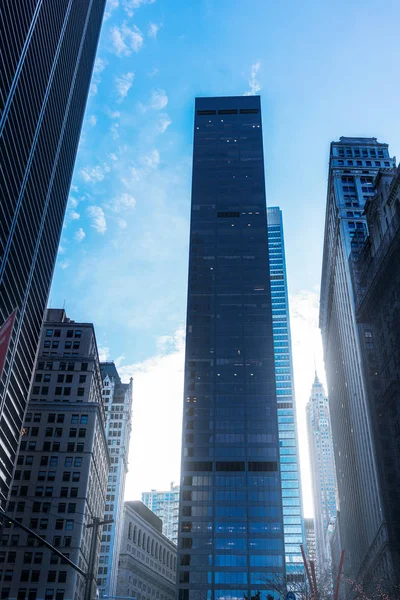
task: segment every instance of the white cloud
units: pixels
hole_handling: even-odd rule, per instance
[[[133,376],[133,392],[134,396],[131,444],[130,449],[130,468],[126,482],[126,499],[140,499],[142,491],[153,489],[168,489],[171,481],[179,481],[181,442],[181,432],[184,368],[184,331],[182,327],[172,336],[162,336],[156,355],[143,362],[119,367],[118,371],[124,382]],[[158,444],[148,444],[148,434],[150,430]],[[146,447],[146,461],[142,461],[142,450]]]
[[[111,16],[113,11],[119,7],[119,0],[107,0],[104,16],[104,21],[108,20]]]
[[[117,140],[119,137],[119,123],[112,123],[114,124],[110,127],[110,131],[114,140]]]
[[[101,362],[105,362],[109,360],[110,358],[110,349],[111,348],[103,346],[105,347],[98,347],[99,358]]]
[[[140,8],[142,5],[151,4],[155,3],[156,0],[124,0],[123,3],[124,9],[129,17],[132,17],[134,14],[134,9]]]
[[[122,229],[126,229],[127,227],[127,222],[123,219],[118,219],[117,222],[120,228]]]
[[[65,254],[66,251],[64,247],[60,244],[58,248],[58,254]]]
[[[97,117],[95,115],[91,115],[88,120],[89,120],[89,123],[93,126],[95,126],[97,123]]]
[[[68,200],[68,208],[76,208],[78,204],[78,200],[75,198],[71,196],[70,196]]]
[[[112,161],[117,161],[118,159],[117,155],[115,153],[111,153],[110,152],[109,157]]]
[[[110,167],[105,163],[102,165],[97,165],[94,167],[88,167],[81,169],[80,173],[85,182],[89,183],[90,181],[95,183],[104,180],[106,174],[110,172]]]
[[[88,209],[88,213],[92,221],[92,227],[98,232],[102,234],[106,233],[107,227],[106,220],[104,212],[101,207],[92,205]]]
[[[166,107],[168,103],[168,97],[166,93],[163,89],[157,89],[152,91],[150,102],[150,107],[155,110],[160,110]]]
[[[245,96],[255,95],[261,90],[261,86],[260,83],[257,78],[261,65],[261,64],[260,60],[252,65],[250,78],[248,82],[250,87],[249,91],[245,92]]]
[[[144,39],[143,35],[137,26],[133,25],[131,28],[124,22],[121,27],[115,26],[110,29],[111,40],[115,51],[118,56],[123,55],[128,56],[132,54],[132,51],[139,52],[143,44]]]
[[[106,109],[107,115],[112,119],[120,118],[121,115],[120,111],[111,111],[110,109]]]
[[[73,210],[70,210],[68,213],[68,217],[73,220],[79,220],[80,218],[80,214],[77,212]]]
[[[116,212],[120,212],[126,210],[135,208],[136,204],[136,200],[131,194],[127,193],[122,193],[114,199],[113,207]]]
[[[153,69],[148,74],[148,76],[151,78],[155,76],[159,71],[158,67]]]
[[[161,25],[150,22],[148,28],[148,36],[152,38],[156,38]]]
[[[141,161],[144,165],[150,169],[156,169],[160,162],[160,157],[159,153],[157,149],[155,149],[148,154],[142,157]]]
[[[59,262],[59,264],[60,268],[64,270],[68,268],[70,265],[70,261],[66,260]]]
[[[75,236],[76,241],[80,243],[81,242],[85,239],[86,235],[86,234],[82,228],[80,228],[76,231]]]
[[[127,96],[129,91],[132,86],[135,75],[133,72],[129,72],[119,77],[115,77],[117,93],[119,97],[118,102],[122,102],[125,97]]]
[[[108,63],[107,60],[100,57],[97,57],[95,61],[91,83],[89,93],[90,97],[96,95],[98,91],[98,87],[102,79],[100,75],[104,70]]]
[[[162,114],[161,114],[159,119],[157,123],[157,128],[159,132],[164,133],[172,122],[172,121],[168,114],[164,113]]]

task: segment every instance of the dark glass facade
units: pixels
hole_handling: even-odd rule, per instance
[[[0,323],[15,309],[16,318],[3,372],[0,381],[0,503],[4,504],[11,481],[42,322],[56,257],[80,132],[104,9],[105,0],[25,0],[20,2],[5,0],[0,7],[0,59],[1,63],[0,108]]]
[[[180,510],[178,584],[180,600],[233,599],[255,596],[258,590],[264,595],[270,588],[268,581],[285,570],[277,408],[275,378],[261,115],[260,97],[196,98],[195,117],[186,349]]]

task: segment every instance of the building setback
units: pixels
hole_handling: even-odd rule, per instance
[[[162,520],[163,528],[163,534],[177,546],[178,540],[179,503],[180,488],[172,482],[169,491],[163,491],[151,490],[151,492],[146,492],[142,493],[142,502]]]
[[[306,408],[308,437],[313,494],[316,556],[317,566],[320,572],[331,572],[332,564],[330,540],[335,524],[337,514],[336,495],[336,478],[331,427],[330,423],[329,404],[323,387],[316,373],[312,388],[310,398]]]
[[[355,316],[354,293],[349,264],[349,257],[353,240],[366,234],[366,224],[363,212],[365,202],[375,194],[374,179],[380,168],[394,167],[395,161],[389,156],[388,145],[377,142],[376,138],[352,138],[342,137],[339,141],[331,143],[321,287],[320,320],[328,385],[328,392],[337,476],[338,495],[340,510],[340,539],[346,551],[344,570],[350,578],[362,581],[368,573],[378,568],[378,563],[383,558],[387,537],[387,531],[383,516],[377,465],[367,400],[365,379],[362,367],[359,332]]]
[[[128,458],[131,427],[132,393],[132,377],[129,384],[122,383],[114,363],[109,361],[101,364],[103,402],[106,413],[106,435],[110,458],[110,468],[108,478],[105,512],[105,519],[113,520],[113,523],[103,526],[101,542],[97,584],[100,598],[107,596],[112,597],[116,595],[119,552],[121,541],[123,522],[124,498],[126,476],[128,471]]]
[[[36,0],[16,2],[8,0],[2,3],[0,46],[2,61],[2,78],[0,86],[0,191],[0,327],[15,310],[15,320],[3,372],[0,376],[0,504],[3,508],[8,494],[19,444],[39,338],[57,252],[75,158],[104,9],[105,0]]]
[[[354,245],[350,263],[353,270],[355,282],[356,314],[361,333],[361,348],[367,384],[367,388],[382,496],[382,504],[388,532],[387,543],[385,550],[386,562],[382,561],[376,574],[386,581],[390,578],[398,587],[400,583],[400,404],[400,295],[400,168],[380,170],[375,181],[376,195],[367,200],[364,208],[370,236],[363,242]]]
[[[132,598],[139,600],[147,600],[151,598],[158,600],[175,600],[176,594],[176,574],[177,552],[176,546],[162,534],[162,521],[140,501],[125,502],[123,518],[123,530],[120,551],[117,590],[117,597]]]
[[[76,323],[67,318],[64,310],[49,309],[43,326],[33,384],[24,425],[21,445],[7,509],[8,513],[36,532],[64,553],[86,573],[88,569],[88,560],[93,529],[86,526],[96,517],[103,518],[109,462],[104,426],[104,408],[102,403],[100,369],[95,335],[93,325],[88,323]],[[1,593],[3,599],[34,600],[84,600],[84,578],[25,532],[5,522],[0,543]]]
[[[273,337],[260,97],[197,98],[195,105],[194,140],[184,398],[180,509],[178,578],[179,600],[220,599],[251,597],[259,590],[263,596],[270,590],[267,579],[274,573],[283,574],[285,569],[277,407],[275,382]]]
[[[305,581],[303,561],[299,544],[305,544],[305,537],[303,521],[302,499],[297,430],[290,327],[290,320],[282,212],[279,207],[267,207],[269,255],[275,365],[276,392],[277,396],[279,438],[283,504],[284,510],[284,529],[286,574],[288,583]]]

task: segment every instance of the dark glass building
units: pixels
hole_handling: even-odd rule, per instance
[[[267,582],[285,571],[278,431],[264,171],[260,97],[196,98],[195,117],[186,349],[180,510],[178,584],[180,600],[242,599],[261,593],[263,598],[270,588]]]
[[[29,387],[61,231],[102,19],[105,0],[3,0],[0,10],[0,46],[1,66],[0,101],[0,326],[14,310],[16,316],[3,371],[0,375],[0,502],[3,506],[10,484],[29,392]]]

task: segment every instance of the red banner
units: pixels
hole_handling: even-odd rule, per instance
[[[15,309],[9,316],[1,327],[0,330],[0,377],[1,377],[8,349],[15,317]]]

